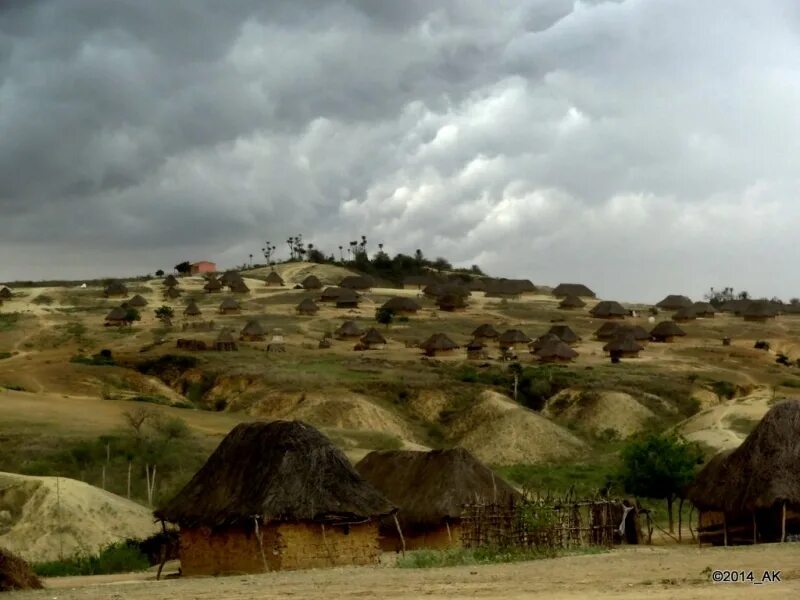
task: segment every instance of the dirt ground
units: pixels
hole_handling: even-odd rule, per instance
[[[750,547],[699,549],[695,546],[645,547],[619,549],[607,554],[577,556],[523,563],[435,569],[355,568],[304,571],[221,578],[153,581],[152,574],[52,579],[46,582],[48,590],[8,594],[8,599],[86,599],[165,600],[175,598],[202,600],[221,600],[291,598],[318,600],[333,598],[380,598],[384,600],[488,598],[518,599],[527,598],[569,599],[652,598],[678,598],[682,600],[722,598],[791,598],[800,595],[800,544],[769,544]],[[780,570],[782,582],[759,584],[712,583],[710,572],[716,569],[753,571],[759,579],[765,570]]]

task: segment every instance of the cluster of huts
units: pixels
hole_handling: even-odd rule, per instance
[[[384,549],[440,548],[459,545],[461,507],[479,499],[505,503],[518,493],[464,449],[425,452],[405,451],[372,452],[355,466],[321,432],[300,421],[277,421],[244,423],[233,429],[186,486],[154,514],[159,520],[179,525],[181,570],[184,575],[215,575],[323,567],[377,564]]]

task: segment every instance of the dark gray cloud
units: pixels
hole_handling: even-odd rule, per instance
[[[264,238],[279,239],[297,231],[329,251],[363,233],[395,252],[416,249],[544,283],[582,279],[607,296],[648,300],[672,291],[699,295],[708,285],[732,285],[763,294],[799,295],[789,275],[798,259],[790,224],[797,215],[800,78],[800,8],[790,0],[715,2],[708,0],[593,2],[546,0],[419,0],[404,2],[282,0],[269,2],[42,0],[0,4],[0,279],[152,271],[191,256],[233,264],[258,251]]]

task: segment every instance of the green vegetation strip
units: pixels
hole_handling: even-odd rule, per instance
[[[134,572],[147,570],[150,566],[148,558],[135,546],[122,541],[108,546],[95,555],[84,554],[62,560],[36,563],[31,566],[37,575],[45,577],[84,576]]]

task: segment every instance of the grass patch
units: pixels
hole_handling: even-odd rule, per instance
[[[0,384],[0,388],[2,388],[11,391],[17,391],[24,392],[27,390],[22,386],[14,384]]]
[[[474,549],[456,548],[445,550],[420,550],[407,552],[404,557],[399,557],[396,564],[398,568],[434,568],[491,564],[517,562],[546,559],[569,555],[602,553],[608,550],[601,547],[588,547],[569,551],[559,549],[541,550],[504,549],[492,548],[478,548]]]
[[[0,360],[7,359],[13,356],[13,353],[11,352],[0,352]]]
[[[108,546],[96,555],[79,555],[65,560],[37,563],[32,565],[34,572],[42,577],[84,576],[143,571],[149,568],[150,564],[147,557],[136,547],[125,542],[120,542]]]
[[[17,313],[2,313],[0,316],[0,332],[13,330],[20,319],[20,315]]]
[[[742,434],[747,435],[752,432],[755,427],[759,422],[759,420],[754,420],[743,417],[737,417],[729,420],[728,425],[729,429]]]
[[[800,388],[800,379],[790,379],[786,380],[783,380],[780,385],[784,387],[792,388],[796,389]]]
[[[544,493],[549,492],[560,494],[573,489],[578,496],[592,496],[599,490],[607,487],[617,470],[618,457],[615,453],[601,457],[597,464],[562,464],[552,465],[520,464],[495,468],[499,473],[509,481],[527,489]]]

